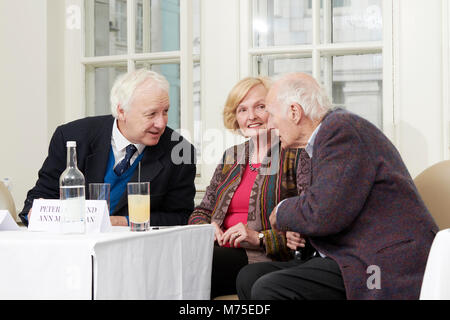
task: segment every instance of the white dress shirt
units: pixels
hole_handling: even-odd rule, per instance
[[[126,152],[126,147],[132,143],[125,138],[120,131],[117,125],[117,120],[114,120],[114,122],[111,139],[111,145],[113,150],[115,161],[114,168],[121,161],[125,158]],[[145,145],[139,144],[134,144],[137,149],[137,152],[135,152],[130,161],[130,167],[138,156],[142,153],[145,148]]]
[[[313,155],[313,150],[315,141],[317,134],[318,133],[320,129],[322,124],[320,123],[319,125],[314,131],[309,139],[306,148],[305,146],[305,150],[308,154],[311,159],[312,159]]]

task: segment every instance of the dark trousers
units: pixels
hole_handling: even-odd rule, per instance
[[[313,257],[305,261],[293,260],[286,262],[267,262],[252,264],[245,267],[240,271],[237,280],[237,291],[238,295],[241,300],[339,300],[346,299],[345,288],[340,270],[336,262],[329,258]]]
[[[219,247],[218,245],[214,246],[212,267],[211,290],[211,299],[219,296],[236,294],[236,279],[239,272],[242,268],[248,264],[248,258],[245,250],[240,248],[233,248]]]

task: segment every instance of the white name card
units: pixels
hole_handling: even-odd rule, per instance
[[[21,229],[19,227],[10,214],[11,213],[7,210],[0,210],[0,231],[12,231]]]
[[[29,231],[45,232],[58,233],[63,233],[63,220],[61,214],[62,200],[55,200],[35,199],[33,203],[31,215],[28,228]],[[106,200],[85,200],[86,214],[86,233],[102,233],[111,231],[111,224]]]

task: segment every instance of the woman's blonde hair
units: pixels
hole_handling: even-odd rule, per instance
[[[268,91],[271,84],[271,80],[266,77],[246,77],[238,82],[231,90],[227,98],[223,113],[223,118],[225,127],[230,130],[234,131],[240,129],[236,118],[236,110],[239,105],[248,93],[252,88],[258,85],[263,85]]]

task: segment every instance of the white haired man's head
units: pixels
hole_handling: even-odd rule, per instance
[[[117,107],[119,106],[125,111],[129,110],[131,104],[137,88],[150,90],[158,88],[169,93],[169,84],[165,77],[156,72],[146,69],[138,69],[138,70],[120,75],[115,81],[110,93],[111,112],[114,117],[117,118]]]
[[[283,147],[304,147],[313,129],[320,123],[323,118],[332,107],[330,100],[325,91],[317,82],[314,78],[307,74],[303,73],[291,73],[276,79],[266,98],[266,109],[270,113],[269,122],[269,127],[278,130]]]
[[[111,91],[111,112],[116,119],[119,130],[126,139],[132,143],[150,146],[156,145],[164,132],[168,122],[169,100],[169,84],[163,76],[153,71],[141,69],[119,76],[114,85]]]
[[[320,121],[323,117],[331,108],[331,102],[326,92],[320,84],[310,75],[303,73],[292,73],[286,75],[279,79],[279,85],[277,94],[278,102],[283,106],[285,113],[293,102],[299,104],[302,108],[306,117],[307,117],[314,121]]]

